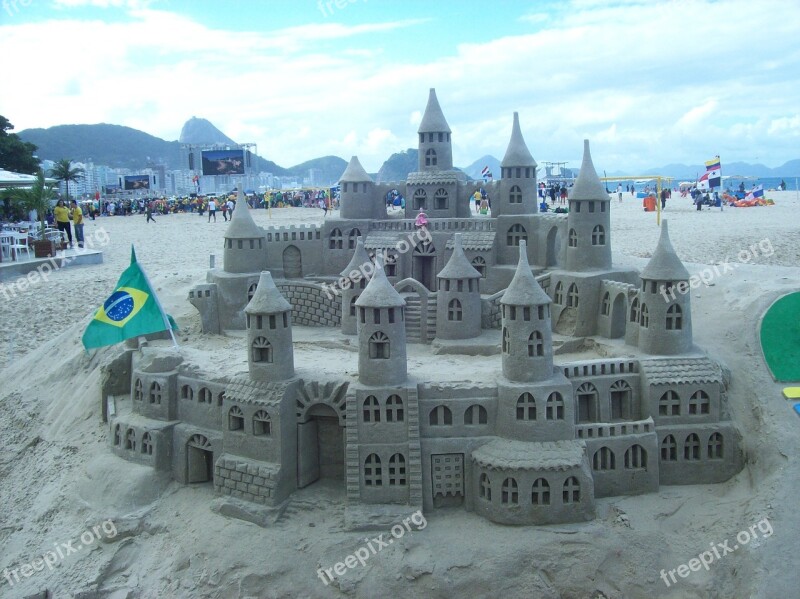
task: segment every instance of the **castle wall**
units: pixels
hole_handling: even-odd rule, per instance
[[[112,451],[117,456],[132,462],[148,466],[160,471],[170,471],[172,464],[172,434],[175,424],[162,422],[139,417],[130,414],[122,417],[112,417],[109,423],[109,440]]]
[[[732,422],[719,422],[706,424],[664,425],[658,426],[658,439],[660,455],[660,483],[666,485],[707,484],[724,482],[739,472],[744,465],[744,457],[741,448],[741,434]]]
[[[571,384],[559,371],[555,370],[551,379],[536,382],[516,383],[503,381],[498,384],[497,411],[497,434],[505,438],[527,441],[552,441],[575,438],[575,406]]]
[[[270,227],[265,230],[266,246],[266,269],[270,271],[275,279],[281,278],[292,279],[325,272],[325,259],[321,227],[310,225],[299,225],[301,226]]]
[[[342,314],[341,300],[333,294],[331,289],[315,283],[296,281],[283,281],[275,284],[281,293],[292,306],[292,324],[303,326],[317,326],[336,327],[341,324]]]
[[[226,386],[222,383],[203,380],[183,375],[179,375],[176,382],[177,394],[177,419],[188,424],[203,428],[219,430],[223,426],[222,409],[223,402],[222,397]]]

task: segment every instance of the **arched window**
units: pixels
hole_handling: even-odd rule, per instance
[[[682,330],[682,312],[681,307],[677,304],[673,304],[668,308],[666,316],[666,330]]]
[[[448,304],[448,321],[462,321],[463,317],[462,307],[461,302],[457,299],[452,299]]]
[[[605,233],[604,229],[602,225],[597,225],[593,228],[592,235],[592,246],[601,246],[605,245]]]
[[[678,394],[673,390],[668,390],[663,394],[659,400],[659,415],[664,416],[680,416],[680,399]]]
[[[255,337],[252,346],[252,362],[257,363],[273,363],[273,349],[269,341],[264,337]]]
[[[516,185],[511,187],[509,194],[509,203],[514,204],[522,204],[522,192],[520,187]]]
[[[615,454],[609,447],[603,446],[598,449],[594,454],[593,459],[593,470],[598,471],[615,470]]]
[[[688,414],[693,415],[700,415],[709,414],[710,410],[710,401],[709,396],[704,390],[698,390],[690,397],[688,405]]]
[[[516,405],[516,420],[525,420],[529,421],[536,420],[537,416],[536,411],[536,404],[535,399],[531,393],[525,391],[518,399]]]
[[[610,296],[609,292],[605,292],[602,298],[601,303],[601,315],[608,316],[610,312]]]
[[[631,412],[632,396],[632,390],[630,385],[624,380],[617,380],[610,386],[611,416],[611,420],[628,420],[632,418]]]
[[[630,322],[637,323],[639,322],[639,301],[638,297],[633,299],[630,310]]]
[[[125,449],[136,451],[136,434],[134,429],[130,428],[126,430],[125,441]]]
[[[413,195],[413,208],[416,210],[420,210],[425,208],[426,200],[427,195],[425,189],[417,189]]]
[[[449,195],[447,191],[443,188],[439,188],[434,194],[434,209],[439,210],[446,210],[448,207],[448,199]]]
[[[472,265],[479,273],[484,279],[486,276],[486,263],[485,259],[481,256],[475,256],[471,262]]]
[[[386,251],[384,255],[384,271],[387,277],[392,277],[397,276],[397,256],[395,253]]]
[[[687,438],[684,444],[684,459],[688,461],[696,460],[700,460],[700,442],[697,434],[692,433]]]
[[[343,249],[343,238],[341,230],[339,228],[335,228],[330,232],[329,239],[329,249]]]
[[[198,397],[198,403],[207,403],[211,404],[213,396],[212,392],[206,387],[202,387],[199,392]]]
[[[364,474],[365,486],[378,487],[382,486],[382,474],[381,461],[378,455],[373,453],[368,455],[364,464]]]
[[[486,473],[482,473],[480,477],[479,486],[479,496],[487,501],[491,501],[491,481]]]
[[[541,506],[550,505],[550,486],[547,480],[543,478],[538,478],[533,482],[531,499],[532,505]]]
[[[486,424],[488,421],[488,413],[485,407],[476,404],[468,407],[464,414],[464,425],[473,425]]]
[[[187,384],[181,387],[181,399],[185,399],[191,401],[193,398],[193,390],[191,386]]]
[[[554,293],[554,303],[561,305],[563,302],[563,284],[560,280],[556,285]]]
[[[576,400],[578,412],[578,422],[595,422],[599,420],[598,407],[598,393],[596,388],[592,383],[586,382],[579,386],[576,392]]]
[[[348,248],[353,250],[356,246],[358,237],[362,235],[358,228],[353,228],[350,232],[348,238]]]
[[[446,406],[440,405],[432,409],[429,415],[429,424],[432,426],[452,425],[452,411]]]
[[[363,422],[381,422],[381,412],[378,400],[375,396],[371,395],[364,400],[363,407]]]
[[[431,148],[426,151],[425,156],[425,165],[429,167],[432,166],[437,166],[437,156],[435,150]]]
[[[624,457],[624,465],[625,469],[647,469],[647,454],[645,449],[641,445],[635,444],[626,450]]]
[[[719,432],[715,432],[710,436],[707,447],[707,457],[710,459],[723,459],[723,437]]]
[[[524,227],[520,224],[514,224],[508,229],[507,236],[507,246],[519,246],[519,242],[523,240],[527,242],[527,233]]]
[[[571,228],[568,233],[568,246],[573,248],[578,246],[578,240],[576,230]]]
[[[237,406],[233,406],[229,411],[228,416],[228,423],[230,431],[236,431],[238,430],[244,432],[244,415],[241,409]]]
[[[574,283],[572,283],[569,288],[567,294],[567,307],[577,308],[579,304],[579,297],[577,285]]]
[[[510,350],[510,336],[507,328],[503,326],[502,333],[502,353],[508,354]]]
[[[161,404],[162,397],[162,393],[160,383],[153,381],[150,386],[149,401],[152,404]]]
[[[404,414],[403,401],[399,395],[394,394],[389,396],[386,402],[386,422],[400,422],[404,421]]]
[[[114,445],[120,445],[121,443],[121,426],[120,424],[116,424],[114,428]]]
[[[580,485],[578,479],[575,477],[568,477],[564,483],[562,497],[564,504],[578,503],[580,500]]]
[[[534,330],[529,337],[528,342],[528,357],[537,357],[544,356],[544,342],[542,333],[538,330]]]
[[[661,461],[667,462],[668,461],[677,461],[677,445],[674,436],[670,434],[663,439],[661,443]]]
[[[390,342],[388,336],[384,333],[380,331],[376,331],[368,340],[369,352],[370,359],[389,359],[390,355]]]
[[[224,397],[224,391],[217,393],[217,406],[221,407],[223,405]]]
[[[247,299],[248,303],[251,301],[256,291],[257,287],[257,283],[253,283],[249,285],[247,293]]]
[[[353,296],[350,301],[349,312],[350,312],[350,316],[355,317],[356,315],[356,302],[358,298],[358,296]]]
[[[642,303],[641,307],[640,320],[640,325],[644,328],[649,328],[649,312],[646,304]]]
[[[518,504],[519,502],[518,486],[516,480],[511,477],[504,479],[501,489],[501,503],[506,504]]]
[[[547,420],[564,420],[564,403],[563,398],[559,392],[552,392],[548,397],[546,404],[546,413],[545,415]]]
[[[143,385],[141,380],[137,378],[135,382],[134,389],[134,400],[139,401],[143,401]]]
[[[388,469],[389,479],[389,486],[404,486],[407,484],[406,471],[406,461],[404,455],[397,453],[390,457]]]
[[[153,445],[151,436],[149,432],[145,432],[142,437],[142,441],[141,450],[142,453],[148,455],[153,455]]]
[[[256,436],[267,436],[271,435],[271,419],[268,413],[264,410],[258,410],[253,417],[253,434]]]

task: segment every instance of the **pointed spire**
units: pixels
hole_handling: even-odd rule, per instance
[[[365,170],[356,156],[352,156],[350,161],[344,172],[339,179],[340,182],[373,182],[373,180]]]
[[[453,249],[453,253],[444,268],[438,273],[437,277],[443,279],[480,279],[481,275],[471,264],[464,253],[462,245],[462,234],[457,232],[454,236]]]
[[[356,306],[369,308],[392,307],[401,307],[405,305],[405,301],[389,282],[385,274],[382,256],[376,254],[375,265],[375,270],[367,286],[356,301]]]
[[[372,263],[364,247],[363,239],[360,235],[357,239],[356,247],[349,263],[340,274],[343,277],[349,277],[353,271],[358,271],[362,273],[366,273],[365,265]]]
[[[504,157],[501,163],[501,167],[534,167],[538,165],[532,156],[526,144],[522,135],[519,120],[518,112],[513,112],[513,119],[512,134]]]
[[[643,279],[662,281],[685,281],[690,279],[689,273],[676,253],[672,245],[669,237],[667,219],[662,221],[660,237],[656,248],[651,259],[639,275]]]
[[[526,244],[526,240],[520,240],[519,251],[519,260],[515,274],[509,286],[500,301],[502,304],[519,306],[534,305],[543,305],[551,303],[551,299],[543,290],[532,274],[527,257]]]
[[[252,298],[244,310],[247,314],[271,314],[280,313],[293,310],[291,304],[285,299],[277,288],[269,271],[262,271],[259,280],[256,290]]]
[[[605,200],[610,201],[609,196],[594,167],[589,148],[589,139],[584,139],[584,146],[583,161],[578,176],[572,189],[569,195],[569,200]]]
[[[244,198],[239,198],[236,204],[229,224],[224,236],[225,238],[252,239],[264,237],[264,233],[262,229],[255,224],[249,206]]]
[[[451,132],[440,106],[436,95],[435,88],[430,88],[429,97],[425,112],[418,128],[418,133],[439,132],[444,132],[449,133]]]

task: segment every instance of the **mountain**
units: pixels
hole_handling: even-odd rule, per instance
[[[792,177],[800,175],[800,159],[795,159],[787,162],[779,167],[771,168],[761,164],[753,164],[742,162],[722,162],[722,176],[728,176],[738,175],[743,176],[750,176],[762,178],[783,177]],[[677,164],[669,164],[662,167],[648,169],[642,172],[643,175],[659,175],[693,181],[699,175],[705,173],[706,169],[704,164],[693,165]],[[631,174],[620,171],[615,171],[607,176],[625,176]]]
[[[500,179],[500,160],[490,155],[485,155],[463,169],[466,174],[471,178],[477,180],[483,179],[482,171],[484,167],[488,166],[490,171],[495,179]]]
[[[183,144],[226,144],[235,145],[236,143],[217,128],[209,121],[203,118],[192,117],[183,125],[180,136],[179,142]]]
[[[294,166],[287,169],[287,174],[296,176],[301,179],[310,175],[308,170],[315,169],[321,172],[315,174],[315,179],[317,184],[336,184],[346,168],[348,163],[340,157],[332,156],[327,156],[319,158],[313,159]]]
[[[410,148],[402,152],[392,154],[382,165],[376,177],[376,182],[405,181],[410,172],[417,171],[419,167],[418,160],[418,150],[414,148]]]

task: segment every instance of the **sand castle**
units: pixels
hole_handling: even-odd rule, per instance
[[[419,169],[402,182],[374,183],[354,156],[341,178],[341,213],[317,227],[260,228],[244,201],[238,204],[225,235],[224,264],[190,292],[189,301],[199,310],[204,332],[245,331],[249,375],[224,378],[205,376],[200,365],[161,353],[133,350],[129,377],[117,382],[131,395],[108,415],[112,448],[118,456],[168,472],[180,483],[211,482],[219,495],[267,509],[282,509],[295,491],[323,478],[340,481],[346,500],[346,520],[349,527],[383,526],[419,509],[464,508],[498,523],[528,525],[584,521],[594,518],[596,498],[654,492],[662,485],[723,482],[743,468],[740,435],[727,410],[726,378],[721,367],[693,344],[689,274],[673,250],[665,221],[652,258],[641,273],[612,266],[609,197],[593,166],[588,141],[566,214],[538,213],[536,163],[524,141],[516,112],[500,179],[489,184],[469,182],[452,164],[451,131],[432,89],[419,130]],[[292,327],[298,325],[330,328],[331,338],[352,338],[358,349],[358,378],[302,378],[295,375]],[[421,380],[407,370],[407,355],[418,344],[432,344],[441,355],[478,354],[497,361],[495,379],[469,385]],[[623,344],[625,356],[555,364],[553,356],[580,347],[587,337]],[[492,217],[472,216],[469,197],[482,185],[492,198]],[[387,216],[385,196],[395,188],[408,199],[402,219]],[[413,220],[421,209],[429,216],[427,228],[417,229]]]

